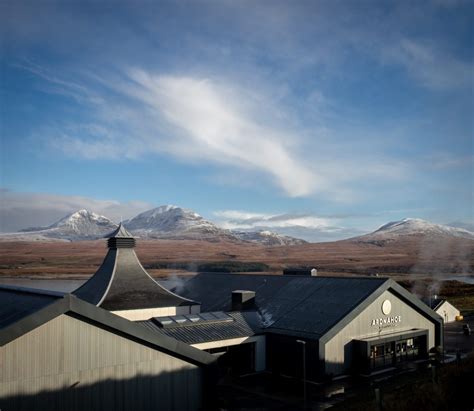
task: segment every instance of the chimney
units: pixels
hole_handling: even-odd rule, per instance
[[[317,276],[317,270],[316,268],[302,267],[290,267],[283,270],[283,275],[287,275],[306,276]]]
[[[232,293],[232,306],[231,311],[241,311],[255,309],[256,306],[255,301],[255,291],[243,290],[233,290]]]

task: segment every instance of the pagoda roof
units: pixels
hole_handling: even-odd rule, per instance
[[[120,224],[118,228],[108,236],[108,244],[109,250],[102,264],[94,275],[84,284],[72,293],[78,297],[90,303],[108,310],[113,311],[182,306],[197,305],[194,301],[178,296],[157,283],[142,266],[134,250],[135,240],[127,230]]]
[[[115,238],[119,237],[126,238],[134,238],[132,234],[131,235],[122,224],[123,223],[120,223],[116,230],[113,232],[107,235],[106,238]]]

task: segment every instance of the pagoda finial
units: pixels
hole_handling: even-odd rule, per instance
[[[135,239],[124,227],[121,222],[116,230],[112,233],[108,235],[108,241],[107,243],[109,248],[134,248],[136,243]]]

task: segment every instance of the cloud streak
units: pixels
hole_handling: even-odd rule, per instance
[[[267,230],[294,237],[304,239],[311,242],[330,241],[334,241],[348,238],[367,233],[368,229],[363,229],[356,227],[350,227],[344,224],[345,220],[352,216],[320,216],[308,213],[286,213],[280,214],[256,213],[238,210],[220,210],[213,213],[216,218],[216,223],[224,228],[240,231],[254,231]]]
[[[100,200],[88,197],[60,195],[47,193],[23,193],[0,189],[0,195],[1,199],[0,204],[0,232],[14,232],[24,228],[35,226],[46,226],[51,224],[70,213],[84,208],[105,216],[117,222],[123,219],[130,218],[148,209],[152,208],[152,204],[141,201],[132,201],[122,202],[115,200]]]
[[[70,156],[88,159],[137,159],[152,155],[170,155],[189,164],[217,167],[217,174],[222,176],[231,169],[235,174],[252,175],[252,185],[277,186],[288,197],[307,197],[317,193],[340,202],[354,201],[357,197],[350,185],[353,181],[404,180],[410,173],[410,168],[405,162],[388,158],[381,152],[368,153],[361,141],[355,148],[351,140],[337,134],[315,130],[300,129],[295,121],[290,120],[284,105],[279,108],[263,90],[248,90],[223,80],[185,76],[154,74],[138,69],[128,69],[114,79],[104,79],[97,75],[91,81],[99,82],[101,87],[107,89],[100,97],[88,99],[91,123],[66,125],[53,130],[43,130],[50,136],[46,140],[49,146]],[[68,81],[59,81],[66,88]],[[339,161],[335,163],[332,159],[337,156]]]
[[[464,61],[443,51],[426,41],[405,38],[401,38],[399,42],[391,48],[381,51],[381,55],[406,68],[409,73],[420,82],[423,86],[437,90],[449,90],[472,86],[474,65],[472,63]]]
[[[140,70],[134,70],[129,74],[139,87],[131,91],[152,110],[162,114],[167,121],[177,129],[177,137],[167,143],[167,150],[179,155],[203,158],[207,161],[257,170],[269,175],[289,196],[302,196],[314,192],[320,179],[317,175],[301,165],[301,161],[294,151],[293,143],[299,139],[294,133],[282,131],[265,121],[259,121],[250,114],[245,103],[235,90],[222,88],[207,79],[202,80],[189,77],[165,76],[152,76]],[[233,101],[237,101],[244,107],[240,111]]]
[[[231,229],[252,229],[261,227],[272,228],[302,227],[321,230],[332,231],[337,231],[337,227],[334,226],[334,219],[319,217],[309,214],[275,214],[253,213],[236,210],[222,210],[214,212],[215,216],[222,220],[221,225],[226,228]]]

